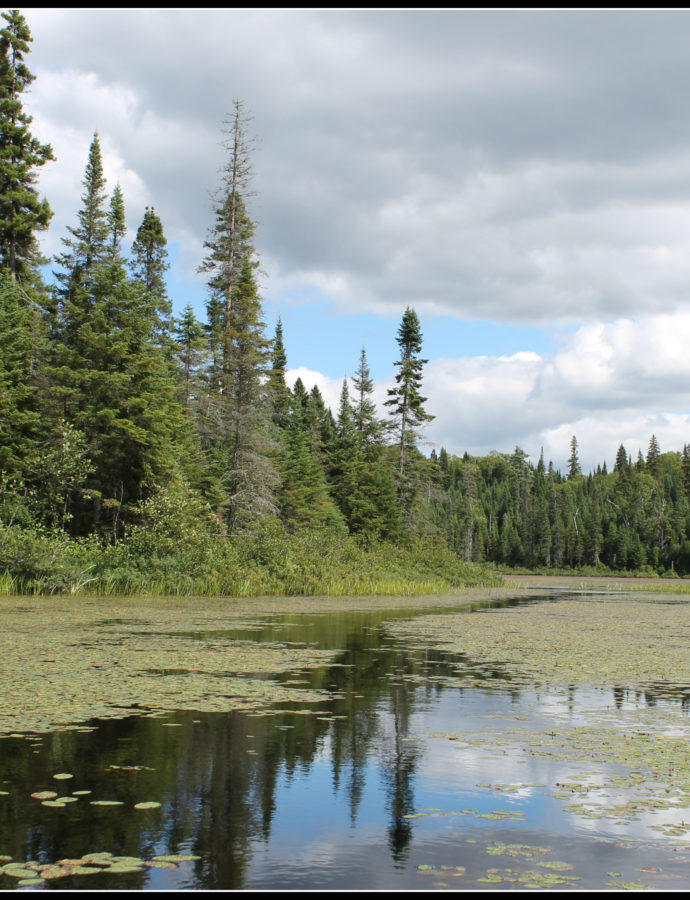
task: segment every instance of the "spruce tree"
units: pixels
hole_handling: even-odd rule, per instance
[[[67,250],[55,260],[66,272],[55,274],[62,288],[61,295],[66,301],[87,302],[92,273],[95,267],[106,258],[108,251],[108,238],[111,231],[111,217],[106,206],[107,196],[99,136],[95,133],[90,146],[88,160],[83,181],[82,206],[78,214],[78,225],[67,229],[71,236],[62,240]]]
[[[168,297],[165,276],[169,266],[167,248],[167,240],[164,233],[163,224],[153,208],[146,207],[143,219],[131,248],[130,269],[135,280],[142,283],[162,318],[166,321],[173,310]]]
[[[400,348],[400,358],[395,364],[398,368],[395,387],[388,390],[388,400],[384,402],[392,415],[387,427],[392,436],[396,450],[396,479],[398,492],[408,523],[412,514],[413,504],[423,476],[417,444],[421,429],[434,418],[424,410],[426,399],[421,393],[423,365],[428,361],[420,358],[422,343],[421,328],[417,314],[411,307],[407,307],[399,327],[397,341]]]
[[[183,387],[184,405],[189,410],[198,409],[202,387],[202,373],[206,358],[207,341],[204,326],[196,317],[191,304],[187,304],[180,318],[175,323],[173,331],[173,337],[177,350],[177,356]]]
[[[84,182],[83,206],[78,215],[79,227],[68,229],[72,237],[64,241],[69,251],[61,256],[59,341],[55,343],[53,372],[55,380],[53,395],[66,421],[86,437],[85,451],[93,466],[84,495],[76,501],[72,530],[82,532],[105,521],[112,539],[119,539],[129,509],[180,471],[193,466],[194,442],[182,402],[173,362],[158,340],[161,324],[158,299],[141,282],[130,278],[122,250],[125,218],[124,201],[119,187],[115,188],[108,208],[97,136],[90,149]]]
[[[578,450],[578,445],[576,437],[572,435],[571,444],[571,453],[568,462],[568,479],[579,477],[582,473],[579,461]]]
[[[229,528],[246,529],[262,517],[274,514],[276,510],[274,494],[279,479],[271,461],[272,448],[267,434],[271,413],[270,388],[267,384],[270,343],[265,337],[261,302],[255,277],[258,264],[252,242],[254,227],[246,208],[251,175],[250,142],[246,135],[247,118],[242,102],[234,101],[234,112],[228,123],[226,147],[227,159],[217,200],[215,225],[205,245],[208,253],[199,270],[210,273],[209,321],[213,363],[203,430],[216,473],[227,489],[226,518]]]
[[[35,333],[39,323],[36,310],[28,304],[18,282],[10,276],[7,268],[0,276],[0,471],[15,478],[23,477],[25,460],[35,446],[41,431],[41,418],[39,405]]]
[[[126,232],[126,219],[124,201],[119,182],[115,187],[111,196],[108,214],[108,231],[109,229],[107,256],[109,260],[113,261],[121,256],[122,242]]]
[[[618,449],[616,456],[614,467],[614,471],[620,473],[626,471],[629,467],[628,454],[623,444],[621,444]]]
[[[651,474],[656,475],[658,471],[660,454],[661,454],[659,443],[654,434],[652,434],[649,442],[646,460],[647,469]]]
[[[28,130],[33,118],[23,110],[21,95],[35,79],[23,60],[33,39],[24,17],[17,9],[1,14],[7,25],[0,31],[0,270],[7,268],[11,278],[16,278],[23,282],[36,280],[40,255],[35,233],[47,228],[52,215],[48,201],[39,198],[36,188],[37,170],[55,157],[49,144],[42,144]]]
[[[269,383],[272,412],[272,419],[275,425],[282,429],[287,427],[290,405],[290,393],[285,381],[285,376],[287,365],[287,357],[284,344],[282,322],[279,316],[276,326],[275,334],[271,349],[271,363],[269,371]]]
[[[365,348],[361,348],[359,366],[352,379],[354,391],[353,416],[354,424],[363,449],[378,444],[382,440],[383,427],[377,417],[375,404],[372,398],[374,386],[367,360]]]

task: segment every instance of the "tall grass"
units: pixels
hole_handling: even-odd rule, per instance
[[[42,534],[7,526],[0,533],[0,594],[151,595],[184,595],[244,597],[262,595],[414,595],[445,592],[467,585],[496,585],[502,583],[488,568],[462,562],[440,542],[427,539],[411,540],[399,546],[375,541],[363,543],[351,536],[327,529],[287,533],[276,523],[267,524],[253,533],[225,537],[204,532],[182,540],[139,530],[131,539],[114,546],[101,544],[96,540],[67,540],[64,535]]]

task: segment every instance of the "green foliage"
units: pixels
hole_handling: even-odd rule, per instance
[[[423,409],[427,398],[421,395],[422,374],[423,366],[427,361],[419,357],[422,345],[421,326],[416,312],[407,306],[399,328],[397,342],[400,348],[400,358],[395,364],[398,368],[395,387],[388,390],[388,399],[384,404],[389,408],[391,417],[387,427],[397,448],[397,489],[407,526],[413,527],[415,520],[415,504],[422,482],[419,453],[417,448],[418,436],[424,425],[434,418]]]
[[[26,291],[6,270],[0,271],[0,471],[17,475],[23,473],[25,456],[35,447],[40,431],[40,406],[38,393],[40,372],[38,355],[42,334],[38,312]]]
[[[48,201],[39,198],[35,185],[38,169],[54,158],[51,145],[41,143],[28,131],[33,118],[24,111],[21,96],[34,79],[24,61],[32,39],[25,17],[17,10],[1,13],[6,24],[0,32],[0,270],[6,268],[12,278],[25,282],[38,281],[37,269],[41,259],[34,232],[46,229],[52,216]]]
[[[557,472],[539,465],[534,468],[519,447],[512,455],[494,454],[480,459],[445,457],[443,465],[437,464],[442,490],[431,495],[430,510],[431,519],[458,554],[467,554],[468,522],[473,512],[473,559],[535,569],[549,569],[597,567],[613,571],[675,571],[681,575],[690,571],[686,548],[690,509],[686,484],[686,464],[681,453],[660,453],[642,468],[630,466],[624,447],[620,447],[613,473],[600,466],[592,476],[573,475],[564,481]]]
[[[57,285],[48,295],[38,278],[35,233],[48,224],[50,209],[35,193],[36,170],[52,158],[51,148],[32,139],[20,97],[33,78],[23,61],[32,37],[17,10],[2,15],[6,25],[0,32],[0,576],[4,588],[26,591],[136,591],[227,594],[437,590],[488,578],[482,564],[690,574],[690,450],[662,454],[655,436],[634,466],[621,444],[612,474],[603,467],[583,477],[573,436],[566,479],[541,457],[534,468],[521,448],[480,458],[450,456],[444,449],[427,459],[418,446],[424,426],[431,420],[422,391],[422,332],[418,315],[408,306],[399,327],[395,386],[387,393],[387,423],[377,417],[371,376],[364,348],[351,386],[345,379],[336,419],[316,386],[308,392],[299,378],[290,392],[285,381],[287,361],[280,318],[272,342],[265,337],[253,222],[249,213],[252,141],[245,135],[249,118],[238,100],[226,125],[226,158],[203,264],[209,287],[206,323],[198,321],[190,305],[173,324],[166,286],[167,244],[161,219],[148,206],[128,259],[124,257],[125,201],[118,184],[108,196],[98,133],[90,145],[79,212],[58,259]]]

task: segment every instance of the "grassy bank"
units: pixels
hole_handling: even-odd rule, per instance
[[[263,595],[415,595],[444,592],[466,586],[495,586],[504,582],[488,568],[463,562],[438,541],[418,539],[399,546],[381,542],[360,543],[356,538],[326,529],[287,533],[282,528],[269,526],[255,533],[226,537],[218,535],[196,534],[174,538],[142,530],[118,545],[107,545],[95,539],[73,540],[61,535],[11,527],[0,528],[0,595],[31,594],[213,596],[245,597]]]
[[[569,590],[586,591],[595,591],[599,589],[613,593],[642,593],[684,595],[690,594],[690,579],[670,579],[640,575],[627,577],[618,573],[605,575],[591,576],[570,571],[566,574],[545,574],[503,573],[505,584],[521,589],[534,588],[551,588],[562,587]]]

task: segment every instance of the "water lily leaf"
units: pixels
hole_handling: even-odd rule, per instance
[[[57,865],[53,865],[47,867],[41,871],[40,876],[42,879],[51,880],[64,877],[68,877],[70,874],[70,868]]]
[[[75,776],[73,774],[65,773],[59,773],[52,776],[56,780],[66,780],[71,779]]]
[[[154,861],[175,862],[179,862],[199,860],[202,857],[190,854],[169,854],[167,855],[158,855],[153,857]]]
[[[33,798],[41,800],[47,800],[56,798],[58,796],[57,792],[51,791],[42,791],[38,792],[35,792],[30,795]]]
[[[105,806],[114,806],[123,805],[123,801],[105,800],[99,800],[95,801],[90,801],[90,805]]]
[[[41,800],[41,805],[49,807],[60,808],[65,808],[66,804],[58,800]]]
[[[35,877],[31,877],[23,878],[17,882],[18,886],[27,886],[34,885],[42,883],[42,879],[39,875]]]
[[[3,872],[10,877],[19,879],[35,877],[36,873],[32,870],[20,865],[8,866],[4,867]]]
[[[144,870],[143,863],[141,866],[129,865],[121,863],[115,863],[109,867],[108,871],[109,873],[120,874],[140,872]]]
[[[78,790],[72,792],[73,796],[85,796],[90,794],[93,792],[90,790]]]
[[[537,863],[541,867],[546,868],[557,871],[569,871],[573,869],[573,866],[565,862],[557,861],[542,861]]]
[[[149,809],[158,808],[161,806],[161,802],[152,801],[148,801],[146,802],[141,802],[134,805],[134,809]]]

